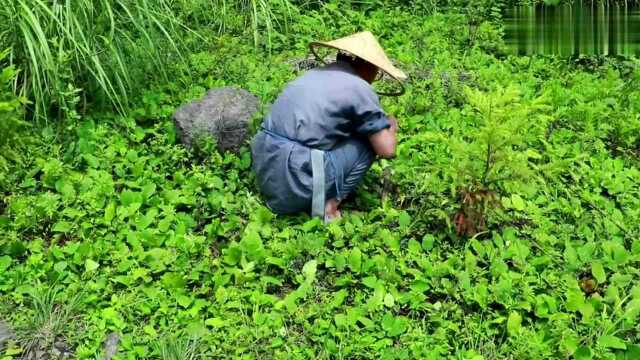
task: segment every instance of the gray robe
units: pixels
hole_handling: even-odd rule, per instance
[[[351,172],[352,169],[368,169],[373,158],[367,136],[391,126],[381,107],[378,96],[369,83],[359,77],[348,63],[338,62],[307,72],[290,83],[272,106],[262,125],[263,130],[258,132],[252,142],[253,169],[256,173],[259,187],[268,206],[276,213],[290,213],[310,210],[312,191],[312,175],[310,155],[310,148],[325,150],[326,197],[344,198],[363,175],[363,171]],[[356,164],[365,161],[369,164]]]

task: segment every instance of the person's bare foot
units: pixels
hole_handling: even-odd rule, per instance
[[[325,208],[325,221],[329,222],[330,221],[336,220],[341,218],[341,214],[338,208],[340,201],[334,198],[326,201]]]

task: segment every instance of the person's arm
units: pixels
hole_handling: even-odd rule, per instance
[[[361,136],[366,136],[369,140],[376,155],[385,158],[391,158],[395,156],[396,146],[397,120],[392,116],[385,114],[381,106],[378,96],[370,85],[362,86],[359,82],[355,88],[354,88],[350,97],[351,105],[350,111],[348,115],[355,123],[355,133]]]
[[[389,121],[392,125],[388,128],[383,129],[375,133],[369,135],[369,140],[372,146],[375,153],[379,156],[383,158],[389,159],[395,157],[397,141],[396,135],[397,133],[397,119],[392,116],[388,116]]]

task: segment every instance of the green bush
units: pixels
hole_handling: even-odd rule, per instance
[[[28,101],[23,97],[19,97],[14,95],[12,87],[19,73],[14,66],[8,66],[6,67],[0,67],[0,135],[0,170],[0,184],[3,184],[4,179],[3,175],[8,170],[10,165],[14,166],[20,162],[19,145],[24,142],[19,131],[28,125],[24,120],[24,107]],[[0,65],[8,53],[8,51],[0,53]]]

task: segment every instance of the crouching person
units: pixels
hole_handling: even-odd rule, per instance
[[[287,85],[273,105],[252,142],[253,167],[256,174],[260,190],[268,206],[276,213],[283,214],[311,211],[312,215],[323,217],[326,222],[340,217],[339,203],[357,187],[377,156],[388,158],[395,156],[396,144],[397,122],[394,117],[386,115],[381,107],[378,96],[371,86],[382,70],[398,81],[407,77],[401,71],[394,67],[372,34],[368,32],[363,32],[326,43],[314,42],[310,46],[315,55],[315,47],[322,46],[333,48],[339,51],[335,62],[307,72]]]

